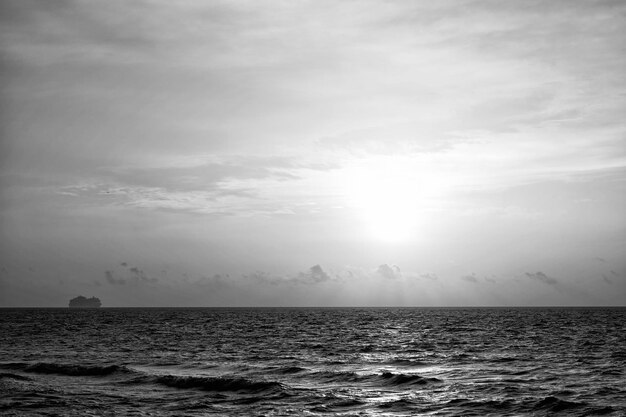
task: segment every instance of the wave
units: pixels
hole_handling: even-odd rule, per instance
[[[417,407],[415,403],[407,399],[399,399],[391,401],[387,402],[384,402],[378,405],[378,408],[386,410],[392,412],[403,412],[411,410]]]
[[[514,357],[505,356],[503,357],[493,358],[489,358],[484,361],[490,362],[497,363],[506,363],[520,361],[521,359]]]
[[[384,379],[387,385],[395,386],[406,385],[425,385],[431,383],[437,383],[442,382],[439,378],[430,378],[424,377],[417,375],[409,375],[401,373],[397,374],[390,372],[384,372],[379,376]]]
[[[382,384],[388,386],[419,385],[425,385],[431,383],[437,383],[442,382],[440,379],[423,377],[415,374],[393,373],[389,371],[384,371],[379,374],[360,375],[354,372],[338,372],[322,371],[312,375],[329,382],[362,383]]]
[[[330,382],[357,382],[362,381],[368,378],[365,376],[361,376],[354,372],[346,371],[335,372],[329,371],[323,371],[319,372],[315,372],[312,376],[320,378]]]
[[[0,365],[1,367],[18,370],[29,373],[56,374],[70,376],[106,376],[117,373],[132,373],[133,371],[123,366],[117,365],[88,365],[59,363],[40,362],[36,363],[12,363]]]
[[[31,379],[27,377],[10,373],[0,373],[0,379],[11,379],[21,381],[30,381]]]
[[[0,364],[0,368],[11,369],[29,373],[52,374],[71,376],[89,376],[102,377],[116,374],[133,375],[135,377],[119,382],[125,384],[133,384],[154,383],[174,388],[185,389],[197,389],[216,392],[225,391],[255,393],[272,391],[276,392],[285,390],[281,383],[274,381],[256,381],[241,377],[220,377],[172,375],[168,374],[160,375],[154,375],[132,370],[122,365],[90,365],[59,363],[38,362],[40,363],[10,363]],[[27,377],[3,372],[0,377],[22,380],[30,380]],[[294,366],[292,370],[287,367],[286,372],[300,372]]]
[[[457,398],[459,399],[454,399],[448,402],[445,406],[452,406],[459,407],[463,409],[474,408],[480,408],[488,410],[501,410],[508,409],[514,406],[515,404],[513,400],[508,399],[500,401],[496,400],[476,401],[471,400],[466,398]]]
[[[520,376],[531,374],[544,369],[541,367],[534,367],[532,368],[523,369],[515,368],[503,368],[498,371],[503,375]]]
[[[274,372],[275,372],[279,374],[284,374],[284,375],[300,373],[305,371],[308,369],[296,366],[286,366],[288,367],[283,367],[275,369]]]
[[[431,364],[427,362],[422,361],[413,359],[401,359],[397,358],[399,359],[392,359],[384,362],[384,364],[388,365],[392,365],[408,367],[417,367],[430,366]]]
[[[368,404],[361,400],[354,398],[343,398],[331,403],[313,407],[310,411],[317,413],[336,413],[341,412],[342,414],[352,409],[358,409]]]
[[[606,376],[620,376],[624,374],[624,371],[621,369],[614,368],[616,369],[610,369],[601,371],[601,375]]]
[[[361,400],[354,398],[350,398],[352,399],[346,399],[330,405],[334,408],[355,407],[356,407],[364,405],[368,404],[367,403]]]
[[[608,386],[604,386],[599,388],[595,391],[594,395],[599,396],[604,396],[621,395],[622,393],[626,393],[626,390],[620,389],[616,387]]]
[[[239,377],[232,378],[228,377],[183,376],[168,375],[152,376],[148,381],[174,388],[185,389],[198,389],[206,391],[217,391],[215,392],[226,391],[256,393],[270,391],[283,391],[284,387],[281,383],[273,381],[255,381]]]
[[[562,412],[570,412],[574,410],[584,411],[585,415],[598,414],[609,414],[616,410],[610,406],[591,406],[584,402],[577,402],[564,400],[554,396],[548,396],[539,401],[517,403],[510,399],[500,401],[496,400],[478,401],[462,398],[451,400],[445,405],[457,407],[463,410],[472,409],[481,409],[487,412],[493,410],[517,409],[524,414],[542,412],[546,412],[550,414]]]
[[[537,410],[544,410],[552,412],[556,412],[584,407],[587,406],[587,403],[581,402],[574,402],[563,400],[553,396],[549,396],[535,404],[534,409]]]

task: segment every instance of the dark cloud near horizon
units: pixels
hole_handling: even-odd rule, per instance
[[[151,278],[147,276],[147,274],[142,270],[136,267],[130,267],[129,270],[133,276],[133,278],[137,281],[145,282],[154,283],[158,282],[158,279],[154,277]]]
[[[389,266],[388,264],[383,264],[378,267],[376,271],[377,273],[385,278],[390,279],[397,279],[402,277],[401,273],[400,268],[396,265]]]
[[[127,281],[123,278],[115,278],[114,275],[113,271],[107,270],[105,272],[105,278],[108,283],[112,285],[125,285]]]
[[[262,271],[255,271],[249,274],[243,274],[242,277],[245,280],[249,280],[263,284],[277,285],[284,281],[269,274],[269,273]]]
[[[470,274],[472,275],[466,275],[461,277],[460,279],[464,280],[464,281],[476,284],[478,283],[478,280],[474,273]]]
[[[300,272],[295,276],[276,276],[263,271],[257,271],[247,274],[242,275],[242,278],[246,280],[250,280],[257,283],[275,286],[283,284],[316,284],[332,280],[333,279],[318,263],[304,272]]]
[[[123,285],[127,284],[128,280],[131,279],[136,283],[157,283],[159,278],[153,277],[149,277],[143,270],[139,268],[134,266],[130,266],[127,262],[122,262],[120,265],[127,267],[130,274],[130,278],[121,278],[123,277],[116,278],[114,271],[110,270],[105,270],[105,278],[108,283],[112,285]]]
[[[530,273],[526,272],[525,274],[529,279],[539,281],[551,286],[558,284],[558,280],[552,277],[547,276],[546,274],[540,271],[539,271],[535,273]]]
[[[308,284],[312,284],[324,282],[331,280],[331,278],[323,269],[319,264],[310,267],[308,271],[299,273],[296,279],[297,282]]]
[[[219,274],[217,273],[211,276],[201,276],[197,281],[193,281],[192,284],[209,289],[211,291],[220,291],[231,286],[230,278],[230,274]]]

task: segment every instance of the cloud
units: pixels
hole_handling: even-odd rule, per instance
[[[129,269],[133,276],[136,281],[140,281],[145,282],[154,283],[158,282],[158,279],[154,277],[153,278],[149,278],[144,271],[136,267],[131,267]]]
[[[128,268],[128,270],[130,273],[131,277],[135,283],[141,282],[146,283],[154,283],[158,282],[158,278],[154,277],[149,277],[144,271],[137,267],[131,266],[126,262],[122,262],[120,265]],[[110,270],[105,270],[105,278],[108,283],[112,285],[124,285],[128,282],[128,278],[116,278],[114,271]]]
[[[255,271],[248,274],[241,275],[244,280],[248,280],[257,283],[273,285],[278,285],[287,281],[283,278],[280,278],[263,271]]]
[[[603,280],[605,282],[608,284],[612,285],[615,282],[605,274],[602,274]]]
[[[304,272],[300,272],[296,278],[298,282],[310,284],[325,282],[331,280],[331,278],[323,269],[319,264],[318,264],[311,267],[308,271]]]
[[[542,282],[549,285],[554,285],[558,284],[558,280],[554,278],[548,276],[544,273],[540,271],[535,273],[530,273],[526,272],[525,275],[530,279]]]
[[[108,283],[112,285],[125,285],[127,281],[123,278],[115,279],[113,271],[108,270],[106,271],[105,272],[105,278]]]
[[[306,272],[300,272],[296,275],[279,276],[263,271],[257,271],[247,274],[242,275],[243,279],[256,283],[275,286],[279,285],[308,284],[315,284],[329,281],[334,279],[318,264],[311,267]]]
[[[402,275],[399,267],[396,265],[389,266],[388,264],[382,264],[377,268],[376,272],[381,276],[388,279],[397,279],[402,277]]]
[[[272,179],[280,181],[287,180],[295,180],[299,178],[295,171],[299,168],[290,158],[270,156],[266,157],[242,156],[229,156],[231,157],[214,158],[210,161],[201,161],[193,160],[183,161],[177,166],[144,166],[112,168],[103,170],[102,174],[108,177],[115,183],[130,186],[157,188],[170,192],[207,191],[219,191],[223,193],[232,191],[221,186],[233,179],[242,182],[250,180]]]
[[[322,176],[339,167],[331,161],[303,156],[302,152],[289,156],[260,156],[228,155],[205,157],[187,157],[159,163],[139,163],[135,166],[116,166],[99,168],[93,178],[71,185],[55,186],[56,195],[71,195],[79,198],[76,202],[91,202],[107,206],[122,206],[152,209],[161,211],[220,216],[236,215],[293,213],[294,209],[300,208],[321,190],[316,187],[301,187],[301,182]]]
[[[465,142],[465,138],[460,138],[449,135],[436,134],[424,128],[424,123],[418,123],[412,124],[402,123],[358,129],[351,131],[337,133],[333,136],[329,136],[318,139],[316,143],[322,147],[337,151],[343,150],[353,155],[362,156],[369,154],[383,155],[420,154],[427,154],[440,153],[451,150],[454,146]],[[415,138],[419,136],[419,141]]]
[[[217,291],[222,290],[230,286],[231,282],[229,279],[231,277],[227,274],[215,274],[212,276],[203,276],[198,280],[193,282],[193,284],[200,286],[209,288],[213,291]]]
[[[438,280],[438,275],[434,273],[423,273],[418,276],[421,278],[431,280]]]
[[[619,273],[614,270],[610,270],[610,274],[602,274],[603,280],[604,281],[608,284],[613,284],[622,277]]]
[[[462,280],[473,283],[478,283],[478,280],[474,273],[470,274],[472,275],[466,275],[461,277]]]

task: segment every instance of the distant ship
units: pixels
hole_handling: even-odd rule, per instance
[[[74,298],[69,301],[69,308],[101,308],[101,301],[95,297],[87,298],[83,296],[79,296]]]

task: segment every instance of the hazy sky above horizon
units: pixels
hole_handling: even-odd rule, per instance
[[[622,1],[201,1],[54,1],[0,0],[1,141],[0,146],[0,306],[63,306],[76,295],[99,296],[105,306],[546,305],[626,305],[626,3]]]

